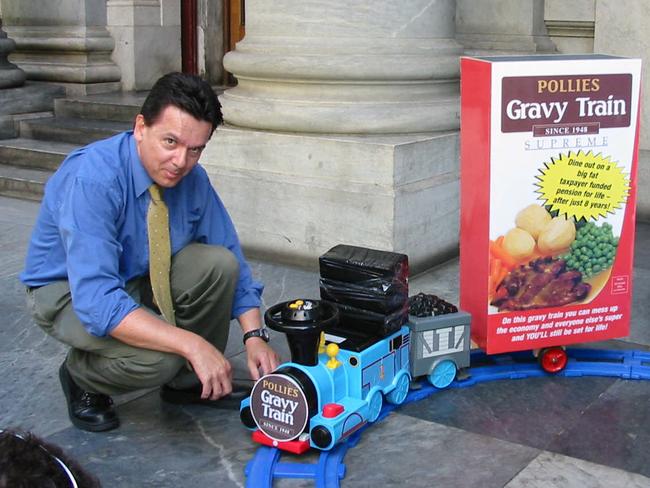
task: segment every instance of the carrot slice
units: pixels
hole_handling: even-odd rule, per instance
[[[490,241],[489,247],[490,251],[494,257],[500,260],[502,265],[510,269],[514,268],[520,263],[504,250],[503,247],[498,244],[498,238],[497,241]]]
[[[502,268],[500,273],[497,277],[496,281],[496,285],[495,288],[499,286],[509,273],[509,270],[505,268]]]
[[[491,261],[491,265],[490,274],[492,279],[495,280],[501,272],[502,266],[501,260],[499,259],[492,259]]]

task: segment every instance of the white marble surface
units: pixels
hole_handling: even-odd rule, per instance
[[[650,488],[650,478],[640,475],[566,456],[550,452],[541,452],[528,466],[515,476],[513,480],[506,484],[504,488],[612,488],[616,487],[625,488]]]

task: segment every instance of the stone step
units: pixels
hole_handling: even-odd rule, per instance
[[[0,164],[36,169],[55,170],[69,153],[80,145],[51,141],[44,141],[32,139],[20,138],[0,140]]]
[[[27,138],[62,142],[82,146],[100,139],[108,138],[125,130],[131,129],[131,123],[90,119],[72,118],[56,116],[57,117],[27,120],[20,123],[20,134],[22,138]]]
[[[77,117],[87,119],[94,119],[121,122],[132,124],[146,96],[147,92],[126,92],[124,93],[114,93],[89,95],[84,97],[60,99],[55,100],[55,115],[65,117]]]
[[[15,88],[5,88],[0,91],[0,113],[3,115],[24,114],[38,112],[45,112],[52,111],[54,104],[54,99],[65,96],[65,90],[61,87],[43,83],[28,81],[23,86]]]
[[[53,171],[26,168],[0,164],[0,195],[38,201],[42,199],[45,184],[47,180],[51,175]]]

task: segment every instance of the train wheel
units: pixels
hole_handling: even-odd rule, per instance
[[[450,360],[443,360],[435,366],[433,370],[428,377],[430,383],[437,388],[446,388],[452,383],[455,378],[457,370],[455,363]]]
[[[398,378],[395,389],[390,392],[387,396],[388,402],[393,404],[398,405],[402,404],[405,400],[409,390],[410,380],[408,374],[403,374]]]
[[[380,390],[376,390],[370,394],[368,405],[368,421],[373,422],[377,420],[380,414],[383,403],[382,394]]]
[[[566,351],[561,347],[549,347],[541,350],[538,357],[539,363],[543,370],[549,373],[557,373],[563,370],[567,366],[568,358]]]

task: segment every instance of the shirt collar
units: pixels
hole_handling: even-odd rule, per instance
[[[139,197],[147,191],[148,189],[154,182],[148,174],[141,161],[137,150],[135,138],[133,135],[133,131],[129,131],[130,143],[130,161],[132,170],[134,189],[137,197]]]

